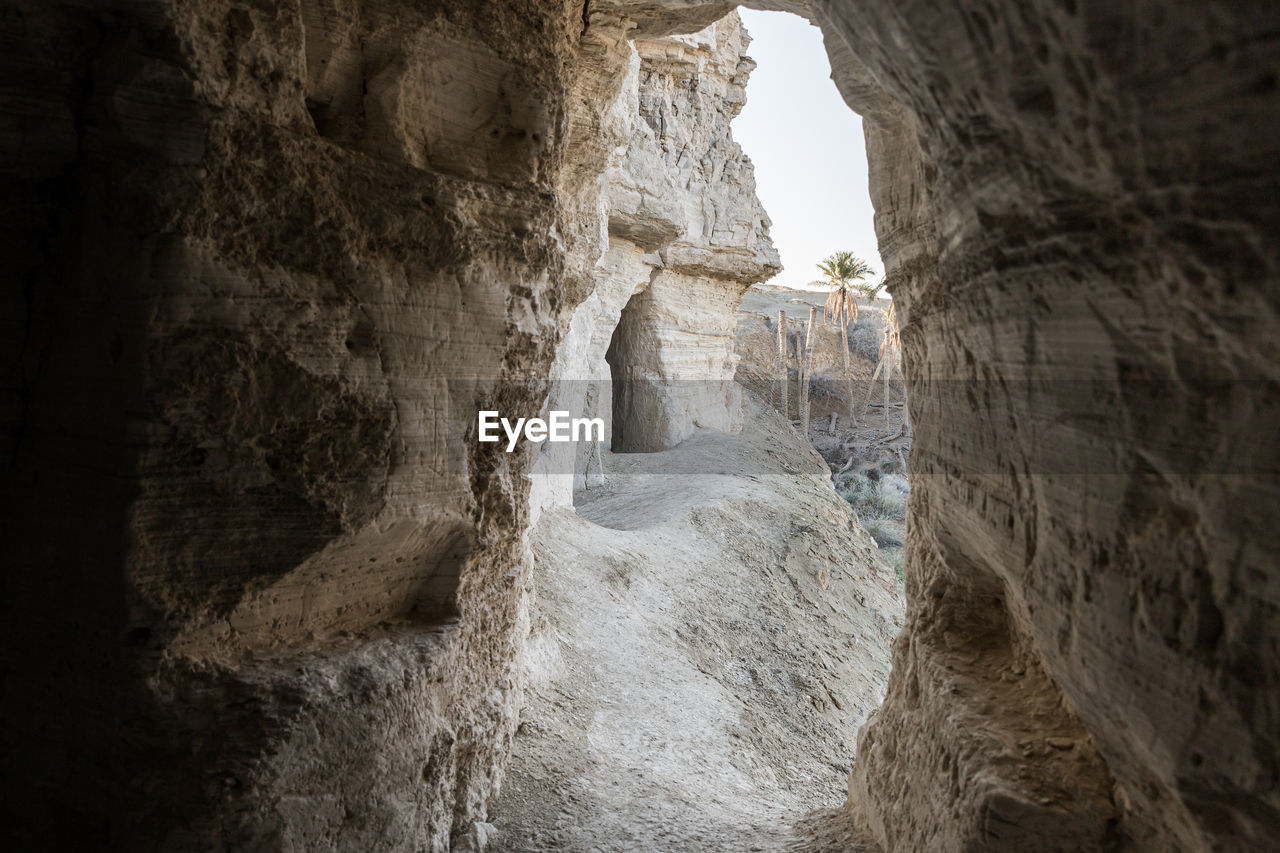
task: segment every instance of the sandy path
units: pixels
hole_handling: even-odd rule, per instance
[[[825,467],[774,414],[754,406],[750,425],[738,436],[705,433],[668,452],[607,457],[608,484],[582,495],[578,509],[545,515],[534,532],[537,596],[530,660],[535,682],[502,795],[491,812],[499,832],[491,849],[507,851],[782,850],[804,837],[795,827],[816,811],[841,804],[857,727],[880,700],[888,667],[888,649],[902,618],[893,582],[873,558],[874,546],[828,483]]]

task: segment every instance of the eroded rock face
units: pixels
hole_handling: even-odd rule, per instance
[[[735,13],[692,35],[634,41],[619,97],[606,117],[605,137],[622,140],[605,170],[604,206],[609,246],[592,270],[594,289],[575,311],[551,373],[556,382],[547,407],[604,418],[614,450],[651,451],[673,447],[700,428],[732,429],[741,401],[734,385],[736,309],[747,286],[775,274],[781,265],[768,235],[769,221],[758,200],[751,165],[730,133],[730,123],[743,106],[746,79],[755,64],[745,54],[749,42]],[[545,445],[534,478],[534,507],[572,505],[572,485],[584,486],[592,460],[587,446]]]
[[[860,740],[851,800],[887,849],[1265,849],[1280,823],[1275,781],[1278,678],[1274,563],[1280,547],[1266,520],[1277,509],[1275,444],[1254,439],[1274,417],[1277,247],[1262,236],[1276,231],[1274,40],[1256,41],[1259,10],[1171,3],[1140,14],[1108,4],[844,4],[810,3],[826,35],[838,84],[866,121],[878,231],[903,329],[915,437],[908,570],[909,620],[896,651],[888,699]]]
[[[477,408],[538,408],[580,249],[591,254],[595,231],[576,222],[576,204],[595,210],[590,184],[560,204],[569,126],[607,108],[617,68],[598,64],[580,74],[581,9],[542,4],[307,0],[293,4],[13,3],[5,13],[5,137],[18,145],[3,162],[6,209],[4,329],[14,368],[6,373],[6,583],[4,728],[9,826],[25,846],[234,847],[447,849],[451,835],[479,817],[497,778],[520,698],[514,668],[528,577],[523,547],[529,458],[467,442]],[[606,141],[591,136],[574,149],[583,163]]]
[[[638,109],[641,119],[619,177],[610,184],[610,230],[622,236],[634,230],[630,223],[661,189],[665,206],[676,210],[671,220],[684,226],[678,236],[660,249],[649,281],[642,283],[624,309],[606,356],[614,379],[612,398],[612,443],[615,451],[655,451],[675,446],[699,428],[731,429],[738,408],[732,380],[736,365],[733,347],[737,305],[749,284],[770,277],[782,268],[767,233],[769,222],[756,196],[751,166],[730,134],[729,123],[743,106],[746,78],[755,64],[744,54],[748,41],[736,15],[731,15],[692,36],[636,41],[641,61]]]
[[[10,228],[2,261],[13,282],[3,307],[14,371],[8,375],[4,439],[10,474],[5,517],[14,562],[5,632],[5,750],[12,767],[6,801],[19,837],[80,845],[447,849],[452,837],[469,838],[498,782],[520,699],[518,663],[530,576],[524,544],[531,456],[472,442],[478,408],[528,415],[541,408],[561,335],[574,328],[574,307],[591,293],[605,318],[583,333],[599,366],[621,306],[663,260],[644,254],[677,243],[708,269],[686,269],[687,283],[766,270],[771,252],[747,167],[727,131],[749,65],[737,20],[680,43],[653,42],[668,55],[655,80],[701,81],[695,92],[662,91],[641,111],[639,55],[626,39],[632,20],[575,4],[309,0],[277,8],[230,2],[194,6],[17,4],[4,20],[17,87],[0,110],[19,156],[4,162]],[[604,170],[635,148],[626,189],[649,197],[603,200]],[[644,121],[677,99],[704,112],[691,125],[655,130]],[[719,241],[736,259],[716,261]]]

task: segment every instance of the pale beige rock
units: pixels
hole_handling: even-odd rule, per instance
[[[611,232],[623,221],[623,237],[635,229],[617,208],[639,209],[634,200],[657,196],[678,213],[671,218],[682,226],[677,236],[661,246],[650,284],[627,304],[607,356],[614,377],[612,443],[617,450],[650,451],[673,447],[701,428],[732,430],[739,404],[732,380],[736,366],[733,345],[737,306],[747,285],[775,274],[781,266],[767,233],[769,222],[755,195],[752,167],[730,134],[729,123],[742,107],[745,82],[754,64],[745,54],[747,39],[735,14],[693,35],[636,41],[641,62],[637,104],[641,118],[618,177],[609,184]]]
[[[804,817],[842,803],[853,733],[880,700],[888,669],[890,643],[901,623],[901,598],[891,570],[879,562],[874,543],[831,487],[827,467],[788,424],[757,401],[748,401],[740,434],[703,430],[673,449],[651,453],[606,454],[609,481],[577,494],[576,506],[546,510],[531,532],[538,583],[527,662],[529,690],[504,787],[490,809],[498,851],[784,850]]]
[[[605,27],[585,41],[580,13],[515,2],[419,4],[389,0],[320,0],[266,4],[202,3],[13,4],[2,14],[10,73],[0,99],[6,154],[0,178],[23,209],[20,225],[9,208],[0,263],[17,288],[2,304],[6,365],[6,614],[3,642],[6,835],[33,849],[449,849],[451,837],[483,819],[521,703],[516,668],[530,574],[523,543],[531,453],[495,453],[468,440],[478,406],[539,409],[580,254],[598,257],[598,184],[609,140],[585,134],[571,147],[577,163],[600,162],[590,181],[566,173],[567,115],[587,127],[607,109],[627,52]],[[39,156],[9,158],[10,140],[38,140]],[[595,44],[618,55],[613,64],[586,57]]]
[[[605,422],[604,449],[608,449],[612,436],[612,376],[605,355],[624,307],[633,294],[647,286],[653,269],[642,248],[627,240],[614,237],[597,265],[594,291],[577,308],[551,370],[556,382],[548,396],[547,410],[568,411],[572,417],[599,417]],[[602,470],[589,471],[592,461],[599,458],[592,446],[582,443],[548,443],[542,447],[532,474],[531,524],[546,507],[571,507],[575,488],[590,488],[589,476],[599,480]]]
[[[648,288],[634,297],[623,312],[607,356],[613,375],[613,448],[627,452],[647,452],[673,447],[700,429],[732,430],[737,424],[741,398],[734,381],[738,358],[733,351],[737,309],[743,286],[729,279],[697,278],[663,269],[657,272]]]
[[[609,247],[593,271],[595,289],[575,312],[551,373],[558,382],[548,400],[548,408],[607,418],[611,443],[618,449],[654,450],[672,447],[700,428],[732,430],[740,403],[733,380],[736,364],[733,348],[737,305],[747,284],[771,276],[781,265],[767,233],[769,222],[756,196],[750,164],[732,138],[729,123],[741,109],[746,78],[754,64],[743,54],[748,43],[736,14],[690,36],[640,40],[632,51],[619,96],[606,116],[609,139],[630,138],[613,152],[605,173]],[[534,474],[534,506],[571,505],[571,482],[586,486],[587,448],[546,445]]]
[[[1267,849],[1280,821],[1280,793],[1266,779],[1276,765],[1277,658],[1257,655],[1277,632],[1272,565],[1280,546],[1265,520],[1276,512],[1274,449],[1250,440],[1276,403],[1255,380],[1274,376],[1276,307],[1264,296],[1280,268],[1276,245],[1257,253],[1235,236],[1268,232],[1275,223],[1273,86],[1255,86],[1267,49],[1244,48],[1257,17],[1234,8],[1167,7],[1157,19],[1102,3],[917,8],[911,16],[881,5],[813,2],[845,100],[865,115],[879,238],[901,319],[915,435],[908,547],[909,615],[884,708],[861,736],[850,801],[887,849]],[[1067,737],[1077,747],[1067,752],[1038,745],[1048,737]],[[1135,26],[1143,31],[1141,49],[1126,39]],[[1208,57],[1190,72],[1187,55]]]

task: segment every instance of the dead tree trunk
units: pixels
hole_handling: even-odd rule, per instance
[[[846,383],[846,394],[849,402],[850,424],[850,429],[856,428],[857,422],[857,415],[855,411],[854,388],[853,383],[850,348],[848,338],[847,321],[841,324],[841,333],[843,353],[843,364]]]
[[[781,382],[781,411],[784,417],[789,420],[788,393],[788,384],[787,331],[785,311],[779,310],[777,316],[778,333],[777,342],[777,352],[778,372]]]
[[[903,383],[903,407],[904,429],[909,435],[911,431],[911,421],[908,404],[905,378],[905,374],[904,372]]]
[[[804,398],[804,379],[805,375],[804,352],[804,347],[803,334],[797,336],[796,346],[794,354],[797,367],[797,388],[795,397],[797,408],[797,417],[801,417]]]
[[[869,383],[867,394],[861,411],[865,413],[870,404],[870,401],[875,389],[875,385],[876,381],[879,377],[884,365],[884,358],[882,356]]]
[[[810,374],[811,370],[813,333],[816,311],[816,307],[810,306],[802,359],[801,360],[801,381],[799,402],[801,423],[801,435],[807,439],[810,416]]]

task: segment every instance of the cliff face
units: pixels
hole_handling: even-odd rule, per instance
[[[1278,246],[1261,238],[1277,225],[1273,87],[1267,68],[1277,57],[1277,42],[1252,38],[1260,22],[1241,6],[1164,4],[1148,15],[1104,3],[846,4],[816,0],[810,12],[824,30],[837,84],[865,121],[880,244],[901,321],[914,437],[907,569],[908,623],[897,644],[887,702],[860,738],[850,802],[887,849],[1265,849],[1277,826],[1276,761],[1280,670],[1272,654],[1278,623],[1273,566],[1280,544],[1265,521],[1277,508],[1275,446],[1255,439],[1257,428],[1275,417]]]
[[[14,87],[4,94],[6,219],[4,325],[11,358],[3,416],[10,472],[5,521],[16,571],[8,578],[4,720],[14,826],[44,840],[55,826],[67,844],[250,846],[443,849],[479,817],[497,783],[520,701],[519,652],[526,628],[529,451],[509,455],[471,440],[478,408],[531,416],[544,404],[556,350],[569,365],[578,340],[590,341],[596,370],[623,303],[668,261],[654,250],[681,250],[669,273],[690,288],[742,288],[775,265],[746,163],[727,133],[749,65],[736,19],[689,39],[631,47],[628,19],[572,4],[310,0],[271,8],[231,1],[207,4],[16,4],[5,17]],[[573,310],[587,295],[608,317],[586,336]],[[664,316],[640,343],[653,360],[673,349],[650,338],[680,318]],[[601,196],[610,162],[618,191]],[[668,431],[691,430],[689,410]]]
[[[692,35],[639,39],[632,42],[620,94],[608,116],[608,138],[620,140],[605,170],[602,200],[608,245],[593,269],[593,292],[576,308],[551,373],[556,382],[547,406],[605,418],[614,450],[649,451],[673,447],[700,427],[727,429],[734,424],[740,402],[732,381],[737,363],[733,350],[737,305],[750,284],[776,274],[781,265],[767,233],[769,221],[756,196],[752,166],[730,134],[730,123],[743,106],[745,81],[755,64],[745,55],[749,41],[735,13]],[[572,505],[572,484],[584,485],[590,462],[585,447],[546,445],[536,468],[534,506]]]
[[[653,187],[664,171],[676,188],[673,201],[686,225],[684,231],[660,253],[647,287],[639,288],[624,310],[606,356],[616,383],[613,392],[613,444],[616,451],[652,451],[673,447],[700,427],[727,429],[733,425],[737,408],[733,378],[737,362],[733,352],[737,305],[748,286],[778,273],[782,266],[767,234],[769,222],[756,196],[751,165],[729,132],[729,124],[743,106],[745,81],[755,64],[744,55],[747,42],[736,14],[692,36],[635,42],[642,59],[639,107],[645,141],[651,132],[657,145],[656,156],[628,157],[623,180],[609,187],[614,209],[625,215],[632,185]],[[648,148],[633,137],[632,150]],[[610,224],[622,218],[611,211]]]

